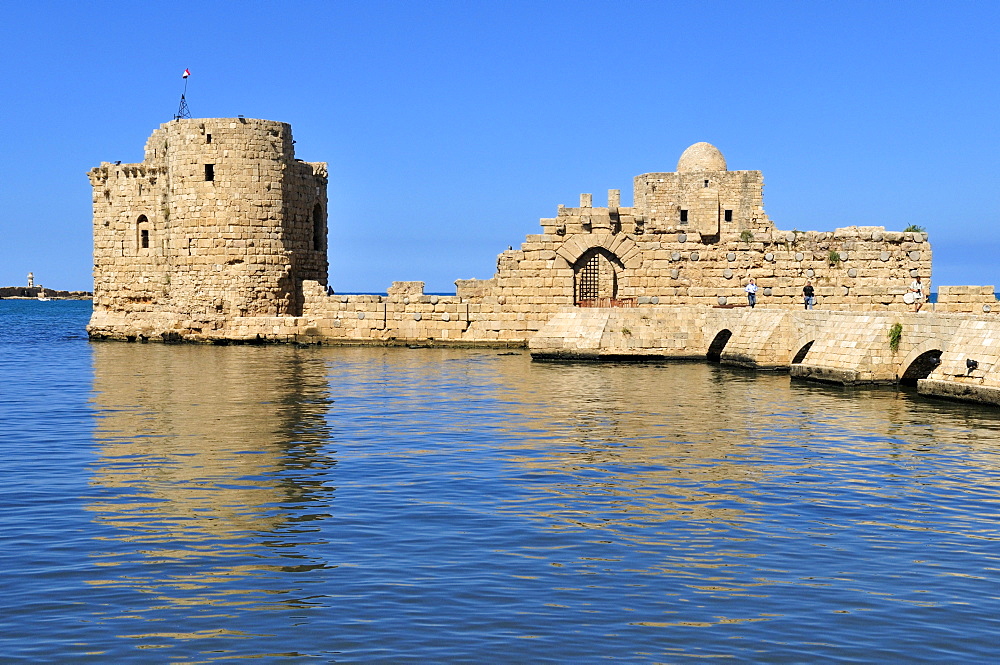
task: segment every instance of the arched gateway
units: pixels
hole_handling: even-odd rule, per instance
[[[636,300],[628,296],[628,273],[637,267],[639,251],[634,242],[620,234],[589,234],[585,238],[578,236],[568,240],[556,250],[557,256],[566,261],[566,265],[573,269],[573,292],[574,304],[585,307],[634,306]]]
[[[604,248],[591,248],[582,255],[574,265],[574,303],[581,306],[605,306],[618,298],[618,274],[624,268],[619,258]]]

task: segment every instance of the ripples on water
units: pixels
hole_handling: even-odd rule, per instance
[[[255,657],[273,661],[364,662],[680,662],[710,657],[763,662],[987,662],[997,655],[1000,422],[992,409],[920,399],[909,392],[834,388],[700,364],[629,365],[547,364],[490,350],[171,346],[88,343],[80,332],[89,312],[82,302],[0,303],[0,435],[3,479],[0,553],[5,577],[0,628],[4,656],[17,660],[117,662],[210,662]]]

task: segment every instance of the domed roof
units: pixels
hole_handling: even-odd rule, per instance
[[[685,150],[678,161],[677,172],[710,171],[726,171],[727,167],[725,159],[721,152],[712,144],[705,142],[699,142],[692,145]]]

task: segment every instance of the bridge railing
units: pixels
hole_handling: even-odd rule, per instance
[[[577,301],[577,306],[582,307],[614,307],[629,308],[636,307],[636,298],[597,298]]]

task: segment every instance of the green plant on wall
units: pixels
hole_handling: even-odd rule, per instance
[[[895,354],[898,350],[900,344],[903,328],[900,322],[895,322],[890,328],[888,334],[890,350]]]
[[[749,243],[753,241],[753,233],[749,230],[743,230],[740,235],[740,241],[745,243]]]
[[[632,332],[629,328],[625,327],[621,328],[621,333],[626,336],[631,336]]]
[[[916,232],[923,233],[925,232],[925,228],[915,224],[911,224],[902,231],[907,232]]]
[[[832,266],[836,266],[840,264],[842,259],[839,253],[834,250],[830,250],[827,258],[830,265]]]

